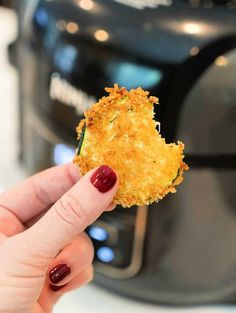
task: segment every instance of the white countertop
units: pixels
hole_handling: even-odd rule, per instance
[[[16,70],[7,63],[7,58],[6,47],[8,43],[12,41],[16,34],[16,19],[14,13],[9,10],[0,8],[0,69],[0,125],[1,129],[0,134],[0,143],[1,147],[0,160],[0,192],[11,185],[23,179],[25,175],[25,172],[17,161],[17,97],[18,93],[17,88],[17,81],[18,79]],[[236,312],[236,307],[225,307],[221,306],[209,307],[203,307],[188,309],[181,308],[177,309],[150,305],[128,299],[109,292],[93,284],[91,284],[78,290],[65,295],[56,306],[53,313],[120,313],[155,313],[178,313],[182,312],[187,313],[213,313]]]
[[[157,313],[227,313],[231,313],[236,312],[236,307],[230,306],[199,307],[191,308],[180,308],[166,307],[148,304],[128,299],[107,291],[93,284],[89,285],[71,293],[63,297],[56,306],[53,313],[111,313]]]

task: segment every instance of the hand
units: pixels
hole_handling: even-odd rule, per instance
[[[79,287],[92,279],[93,275],[92,261],[93,257],[93,248],[89,239],[83,230],[98,218],[102,212],[114,208],[112,201],[118,187],[116,175],[110,168],[104,166],[93,170],[81,178],[77,167],[73,164],[67,164],[46,170],[29,178],[23,183],[0,196],[0,313],[50,313],[56,301],[66,292]]]

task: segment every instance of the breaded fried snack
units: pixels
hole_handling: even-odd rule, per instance
[[[83,174],[96,167],[102,165],[107,165],[114,169],[119,176],[120,186],[114,200],[115,204],[120,204],[124,207],[129,207],[135,205],[142,206],[161,199],[170,192],[174,193],[176,191],[175,187],[183,181],[183,173],[188,167],[183,161],[183,153],[184,145],[182,142],[167,144],[156,129],[157,123],[154,119],[154,105],[158,105],[158,98],[148,95],[150,93],[139,88],[128,91],[124,88],[119,88],[116,83],[113,88],[105,88],[109,95],[102,98],[87,111],[85,113],[85,118],[81,120],[77,129],[79,143],[74,160],[75,163],[79,165],[80,169]]]

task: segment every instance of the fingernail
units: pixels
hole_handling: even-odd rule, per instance
[[[57,291],[64,287],[66,285],[58,286],[50,284],[49,286],[52,291]]]
[[[94,187],[96,187],[100,192],[104,193],[110,190],[115,184],[117,180],[117,177],[115,172],[109,167],[105,165],[101,166],[100,166],[95,173],[91,176],[90,180]]]
[[[71,273],[71,271],[70,267],[66,264],[59,264],[49,272],[49,278],[53,284],[55,284],[59,282],[65,278],[65,277]]]

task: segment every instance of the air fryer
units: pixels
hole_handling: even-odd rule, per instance
[[[186,144],[186,160],[190,167],[177,193],[149,206],[126,209],[119,207],[113,212],[105,213],[86,230],[95,246],[95,283],[115,292],[144,301],[172,305],[176,304],[231,303],[236,301],[236,252],[235,248],[236,234],[236,198],[234,189],[236,176],[236,1],[164,1],[152,0],[124,1],[86,0],[76,1],[50,0],[18,2],[19,22],[19,35],[13,50],[20,75],[20,128],[21,158],[30,174],[48,167],[72,160],[76,146],[75,128],[83,116],[84,111],[105,94],[104,87],[116,83],[129,89],[141,86],[155,96],[159,97],[161,105],[157,108],[156,117],[161,123],[161,134],[170,142],[180,139]]]

